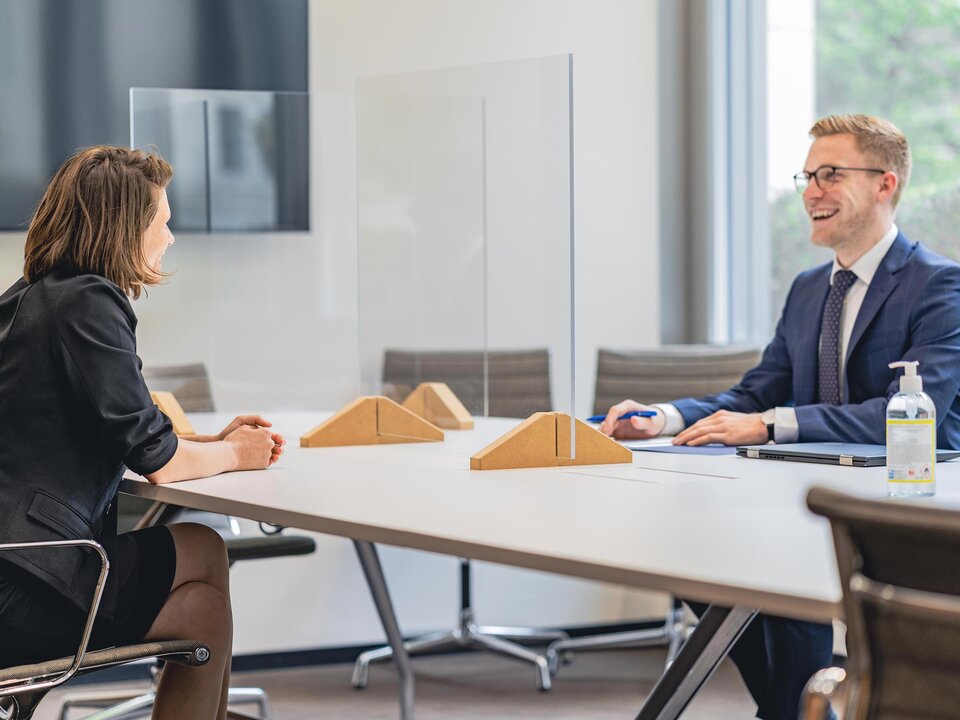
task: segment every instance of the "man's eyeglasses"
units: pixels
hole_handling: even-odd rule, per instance
[[[842,173],[837,171],[859,171],[877,173],[884,173],[888,171],[876,168],[861,168],[830,166],[824,165],[812,172],[803,171],[793,176],[794,183],[796,188],[799,193],[803,193],[809,185],[811,178],[815,181],[816,185],[822,190],[826,190],[830,188],[842,178]]]

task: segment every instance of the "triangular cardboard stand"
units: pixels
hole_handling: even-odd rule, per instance
[[[161,391],[150,392],[151,399],[166,416],[171,420],[175,434],[180,435],[194,435],[195,431],[179,403],[171,392]]]
[[[357,445],[442,441],[444,437],[443,431],[385,396],[363,396],[343,408],[319,425],[301,436],[300,445],[306,448]]]
[[[459,399],[445,383],[435,382],[423,382],[403,401],[402,406],[433,424],[443,429],[465,430],[474,429],[474,424],[472,416]]]
[[[470,458],[471,470],[485,470],[519,468],[624,463],[632,463],[632,451],[579,420],[576,421],[576,458],[570,459],[570,415],[563,413],[537,412]]]

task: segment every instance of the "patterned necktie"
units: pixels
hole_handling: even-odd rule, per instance
[[[841,314],[844,298],[848,290],[857,279],[856,274],[848,270],[840,270],[834,276],[824,308],[821,327],[818,381],[819,397],[820,403],[837,405],[841,402],[839,377],[840,359],[840,336]]]

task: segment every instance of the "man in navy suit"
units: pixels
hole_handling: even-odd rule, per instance
[[[662,434],[675,435],[674,444],[743,444],[828,441],[884,444],[886,402],[898,390],[898,379],[889,362],[917,359],[925,390],[937,405],[937,446],[960,449],[960,266],[909,240],[894,224],[895,209],[910,176],[911,160],[906,137],[888,121],[860,114],[824,117],[811,128],[812,143],[803,171],[794,176],[811,223],[813,244],[834,249],[834,261],[799,274],[792,285],[773,339],[756,367],[747,372],[737,385],[716,395],[648,406],[628,399],[612,407],[599,430],[618,438],[648,438]],[[832,634],[830,626],[761,615],[749,626],[731,654],[758,705],[758,718],[796,720],[801,692],[808,677],[831,662]],[[617,420],[628,411],[656,409],[656,417]]]

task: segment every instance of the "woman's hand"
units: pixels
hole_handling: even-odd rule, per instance
[[[236,470],[265,469],[279,460],[286,442],[283,436],[269,430],[272,424],[258,415],[244,415],[236,417],[219,435],[187,436],[182,439],[173,458],[161,469],[145,476],[153,483],[165,483],[210,476],[223,472]]]
[[[227,436],[243,426],[257,428],[267,428],[272,427],[272,423],[259,415],[242,415],[235,418],[217,437],[218,439],[225,440]],[[278,461],[282,453],[286,441],[284,437],[278,433],[271,433],[270,436],[273,442],[273,446],[269,463],[271,465]]]
[[[268,421],[260,415],[242,415],[237,417],[232,421],[217,435],[215,439],[220,440],[225,440],[227,436],[237,429],[242,426],[263,427],[272,427],[272,423]]]
[[[282,451],[283,438],[263,427],[242,423],[225,436],[223,440],[233,451],[235,462],[234,470],[241,470],[264,469],[276,461]]]
[[[277,433],[271,433],[271,439],[273,440],[274,444],[271,454],[270,463],[271,465],[278,461],[283,452],[283,447],[286,442],[285,438],[281,435]]]

